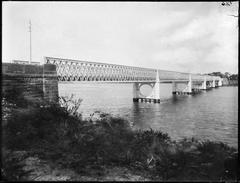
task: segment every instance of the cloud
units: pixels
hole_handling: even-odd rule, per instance
[[[209,16],[203,16],[203,15],[196,19],[191,19],[184,25],[174,30],[165,30],[166,34],[155,40],[156,46],[159,50],[160,53],[154,54],[152,58],[156,64],[160,62],[163,67],[168,70],[172,68],[176,68],[176,70],[182,70],[187,71],[191,70],[197,72],[211,72],[215,69],[223,72],[227,69],[233,72],[237,72],[237,52],[238,47],[237,42],[237,29],[234,20],[230,19],[226,14],[221,14],[216,11],[213,11],[207,15]]]
[[[5,2],[3,8],[3,60],[8,61],[14,59],[28,59],[29,42],[28,27],[28,20],[31,18],[33,26],[33,36],[32,40],[33,48],[33,58],[37,61],[42,61],[44,56],[49,56],[78,59],[144,67],[169,70],[203,72],[224,71],[233,72],[237,72],[238,52],[237,33],[238,35],[237,19],[227,15],[235,13],[233,9],[228,10],[217,2],[177,3],[155,2],[144,3],[138,2],[125,3],[121,2],[112,3],[100,2],[93,3],[67,2],[56,3],[56,2],[21,3],[11,2]]]

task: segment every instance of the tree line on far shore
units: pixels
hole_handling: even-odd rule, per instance
[[[206,75],[215,76],[220,76],[221,78],[225,78],[229,80],[238,80],[238,74],[232,74],[228,72],[223,73],[219,72],[211,72],[213,73],[209,73]]]

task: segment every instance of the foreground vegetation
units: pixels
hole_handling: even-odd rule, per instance
[[[108,114],[99,113],[99,118],[95,119],[83,120],[77,110],[80,104],[80,100],[76,102],[62,98],[60,101],[61,105],[41,102],[22,106],[15,103],[11,100],[4,97],[2,101],[3,115],[3,164],[2,173],[5,180],[24,180],[27,173],[22,170],[20,160],[13,157],[14,152],[19,151],[24,151],[28,152],[28,156],[37,156],[47,161],[56,163],[64,168],[68,168],[73,170],[79,174],[89,174],[89,169],[98,169],[98,176],[102,175],[104,171],[104,167],[110,166],[125,167],[142,172],[147,172],[151,180],[237,180],[237,167],[238,153],[236,149],[220,142],[204,141],[200,141],[196,139],[184,139],[177,142],[171,139],[168,134],[150,129],[146,131],[133,131],[128,121],[120,118],[115,118]]]

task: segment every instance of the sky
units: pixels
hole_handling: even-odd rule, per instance
[[[30,47],[29,20],[31,20],[32,26],[32,60],[38,62],[44,63],[44,56],[64,58],[107,63],[175,71],[197,73],[223,72],[238,73],[238,18],[231,16],[238,14],[238,2],[233,2],[232,6],[222,6],[220,2],[53,2],[13,2],[2,2],[2,62],[9,62],[16,60],[29,60],[30,56]]]

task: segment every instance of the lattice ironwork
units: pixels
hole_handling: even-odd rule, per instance
[[[156,74],[157,70],[155,69],[144,68],[127,66],[122,65],[118,65],[103,63],[84,61],[68,59],[57,58],[51,57],[45,57],[45,64],[52,64],[56,65],[57,73],[59,81],[114,81],[119,82],[123,81],[136,82],[142,81],[143,82],[155,82],[156,78]],[[160,80],[189,80],[189,73],[183,73],[171,71],[159,70],[159,76]],[[191,74],[192,76],[192,80],[204,80],[204,75]],[[206,80],[213,80],[213,76],[206,76]]]

